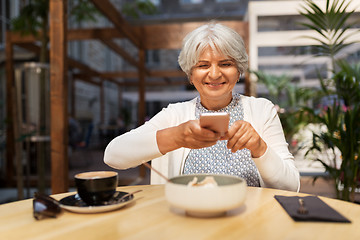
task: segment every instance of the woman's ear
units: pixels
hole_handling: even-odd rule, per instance
[[[187,76],[190,84],[193,85],[192,76],[190,72]]]

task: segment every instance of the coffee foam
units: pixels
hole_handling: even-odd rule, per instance
[[[117,172],[109,171],[94,171],[90,172],[86,172],[80,173],[75,175],[75,178],[86,179],[92,179],[103,178],[112,177],[117,175]]]

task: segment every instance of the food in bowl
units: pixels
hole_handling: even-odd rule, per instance
[[[206,176],[203,181],[198,181],[198,179],[199,178],[195,177],[187,184],[187,186],[192,187],[217,187],[218,185],[214,178],[215,177],[210,176]]]
[[[187,215],[198,217],[211,217],[224,215],[228,211],[242,206],[245,200],[247,187],[246,182],[244,179],[234,176],[227,175],[205,174],[192,174],[188,175],[182,175],[169,179],[171,180],[165,184],[165,196],[169,204],[174,208],[180,209],[185,211]],[[195,177],[199,180],[196,181],[202,182],[206,177],[212,177],[218,185],[215,187],[189,187],[188,185]]]

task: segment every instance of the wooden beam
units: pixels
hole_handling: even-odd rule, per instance
[[[186,75],[183,71],[179,70],[154,70],[149,72],[148,77],[156,77],[161,78],[168,77],[172,78],[173,77],[186,77]],[[139,76],[138,72],[102,72],[104,73],[99,73],[99,77],[104,78],[131,78],[135,79],[139,78]]]
[[[138,87],[139,85],[138,81],[134,82],[136,81],[132,82],[119,82],[116,84],[120,87]]]
[[[109,0],[91,0],[93,3],[98,9],[101,12],[114,24],[116,28],[119,32],[124,34],[135,46],[140,47],[140,38],[138,35],[131,26],[130,26],[117,9]]]
[[[88,75],[88,77],[86,78],[93,77],[97,77],[101,74],[95,70],[91,68],[87,65],[81,62],[74,59],[68,57],[67,60],[68,67],[78,69],[82,71],[81,75]],[[18,43],[17,45],[23,48],[38,54],[40,53],[40,47],[32,43]],[[110,78],[112,77],[103,77],[107,80],[113,82],[117,84],[119,82],[115,79]],[[92,83],[94,82],[89,82]]]
[[[110,39],[104,39],[100,38],[103,43],[108,47],[113,50],[113,51],[121,56],[125,60],[132,65],[139,69],[140,69],[140,65],[138,61],[136,60],[129,54],[120,46],[112,40]]]
[[[11,34],[9,34],[9,40],[10,40],[12,44],[25,43],[32,43],[38,41],[38,38],[33,35],[25,35],[18,32],[11,32]]]
[[[79,79],[85,82],[101,87],[99,86],[102,86],[102,80],[101,82],[97,82],[92,79],[92,77],[87,74],[81,73],[77,74],[73,74],[73,78],[75,79]]]
[[[102,78],[100,72],[97,71],[93,69],[87,65],[79,61],[70,58],[67,59],[69,67],[76,68],[82,71],[82,72],[78,74],[87,75],[89,76],[87,77],[98,77]],[[110,77],[103,77],[107,80],[115,83],[119,83],[118,82],[117,80]],[[103,81],[103,79],[100,80]]]
[[[70,67],[75,68],[76,68],[82,71],[82,72],[78,75],[83,77],[83,81],[85,78],[89,79],[93,77],[100,77],[102,82],[104,79],[115,83],[118,84],[118,82],[117,80],[112,78],[113,77],[101,77],[100,74],[101,73],[93,69],[81,62],[70,58],[67,59],[69,60],[67,60]],[[92,82],[89,81],[89,83],[96,84],[96,85],[101,84],[92,80]],[[84,76],[87,75],[87,77]]]
[[[153,24],[140,27],[137,26],[131,27],[125,22],[126,25],[130,32],[135,33],[140,32],[140,28],[144,28],[144,38],[147,38],[144,42],[144,49],[181,49],[182,40],[187,33],[202,25],[207,22],[195,22],[175,23]],[[67,38],[69,41],[80,40],[99,39],[100,37],[103,39],[126,38],[127,36],[118,28],[109,27],[105,28],[77,29],[68,30]],[[219,21],[219,22],[236,30],[244,39],[246,45],[248,46],[248,22],[235,20],[231,21]],[[14,44],[21,43],[37,42],[37,37],[30,35],[22,35],[19,33],[12,32],[12,41]],[[102,2],[102,0],[97,0],[98,2]]]
[[[107,39],[107,37],[96,36],[96,39],[99,39],[106,45],[111,49],[118,54],[132,65],[138,68],[140,67],[139,63],[117,44],[112,40],[111,39]],[[93,76],[98,76],[99,72],[96,71],[91,68],[87,65],[81,62],[71,58],[67,59],[69,67],[79,69],[88,74]],[[33,43],[35,42],[31,42],[23,41],[25,42],[17,41],[16,45],[34,53],[39,54],[40,52],[40,47],[35,44]],[[108,79],[109,81],[116,82],[116,80],[112,79]],[[146,73],[150,73],[149,72],[146,68],[145,71]],[[131,76],[137,77],[138,74],[136,72],[136,76],[133,75]],[[110,77],[104,77],[107,78],[112,78]]]
[[[123,94],[122,87],[118,85],[117,84],[118,99],[118,108],[120,111],[119,113],[121,114],[121,110],[120,109],[124,108],[123,107],[123,99],[122,92]]]
[[[145,83],[145,87],[163,86],[184,86],[189,85],[189,81],[185,80],[181,81],[172,81],[169,83],[170,82],[160,81],[146,81]],[[129,82],[117,82],[116,84],[120,87],[137,87],[139,86],[139,82],[137,81],[133,81]]]
[[[126,72],[120,71],[122,72],[105,72],[99,73],[99,77],[104,78],[124,78],[137,79],[139,75],[138,72]]]
[[[183,38],[190,32],[196,28],[202,25],[207,22],[188,22],[186,23],[175,23],[157,24],[147,25],[143,26],[144,30],[144,38],[146,38],[146,41],[144,41],[144,49],[180,49],[181,47]],[[235,20],[233,21],[218,21],[227,26],[232,28],[240,34],[244,39],[246,46],[248,46],[248,24],[249,23]]]
[[[16,45],[22,48],[34,53],[38,55],[39,53],[40,55],[40,47],[34,44],[35,43],[29,43],[31,42],[27,43],[26,42],[22,43],[16,43]]]
[[[182,40],[186,34],[205,23],[206,22],[188,22],[186,23],[171,23],[147,25],[141,26],[144,30],[144,34],[143,38],[147,38],[144,42],[144,49],[181,49]],[[93,28],[91,29],[73,29],[68,31],[68,41],[76,40],[103,39],[126,38],[126,35],[118,30],[118,28]],[[243,38],[246,46],[248,46],[249,37],[248,28],[248,22],[235,20],[233,21],[219,21],[219,22],[236,30]],[[31,35],[24,36],[18,33],[12,32],[12,40],[13,44],[34,42],[38,39]],[[129,31],[136,32],[140,32],[140,27],[135,26]],[[103,0],[91,0],[100,2]]]
[[[138,106],[139,110],[138,119],[138,124],[140,125],[144,124],[146,119],[146,102],[145,98],[146,90],[146,82],[145,75],[149,73],[147,71],[146,73],[145,62],[145,52],[144,43],[146,40],[146,38],[144,38],[144,33],[143,28],[140,28],[140,32],[143,37],[141,40],[138,52],[139,56],[139,63],[140,65],[138,69],[139,75],[139,84],[138,88],[139,102]],[[145,178],[146,174],[145,166],[141,165],[139,168],[139,176],[142,180],[143,179]]]
[[[73,68],[75,68],[80,70],[84,73],[81,74],[85,74],[94,77],[99,77],[100,75],[100,73],[95,70],[91,68],[87,65],[79,61],[68,57],[67,59],[68,67]],[[40,47],[36,45],[33,43],[17,43],[17,45],[25,49],[33,52],[37,54],[41,53],[40,52]],[[111,81],[116,83],[118,82],[114,79],[111,79],[111,77],[103,77],[105,78],[109,81]]]
[[[100,86],[100,112],[101,110],[100,114],[100,118],[101,124],[104,124],[105,116],[105,111],[104,106],[105,106],[104,102],[105,103],[104,85],[103,82]]]
[[[155,71],[151,71],[149,75],[149,77],[171,77],[187,77],[185,73],[181,70],[159,70]]]
[[[13,124],[15,120],[12,119],[13,113],[13,107],[17,107],[13,105],[13,96],[14,74],[13,52],[12,33],[8,31],[6,34],[6,42],[5,49],[6,59],[5,63],[6,73],[6,115],[7,117],[6,124],[6,174],[7,184],[10,185],[15,173],[14,172],[14,165],[15,145],[14,128]]]
[[[113,28],[102,28],[80,29],[74,29],[68,30],[67,37],[67,41],[86,40],[97,39],[100,37],[107,39],[120,38],[125,38],[124,34],[121,34],[117,29],[112,27]],[[11,32],[11,41],[13,44],[30,43],[35,43],[33,42],[39,41],[38,37],[30,34],[25,35],[18,32]]]
[[[119,32],[116,28],[112,27],[110,28],[101,28],[79,29],[72,29],[68,30],[67,35],[67,40],[70,41],[91,40],[91,39],[96,40],[100,39],[98,38],[105,39],[112,39],[116,38],[121,39],[126,37],[125,35]],[[29,34],[25,35],[18,32],[11,32],[11,41],[13,44],[32,43],[39,41],[39,37],[34,35]],[[41,33],[42,32],[37,33],[40,35]]]
[[[70,89],[71,92],[69,93],[71,94],[70,97],[70,102],[71,100],[70,105],[71,106],[70,113],[71,117],[75,118],[76,110],[75,100],[76,96],[75,91],[75,82],[74,78],[71,78]]]
[[[86,79],[90,79],[93,77],[98,77],[112,82],[120,86],[130,87],[134,86],[138,86],[138,81],[130,82],[120,82],[115,79],[116,78],[139,79],[139,72],[99,72],[91,68],[87,65],[81,62],[71,58],[68,58],[68,66],[71,68],[75,68],[81,70],[81,73],[73,75],[89,83],[97,85],[100,84],[92,80],[87,81]],[[168,78],[182,77],[186,78],[186,74],[183,71],[174,69],[176,70],[154,70],[148,72],[148,77],[152,78],[163,78],[170,77]],[[188,85],[187,81],[174,81],[170,83],[166,83],[165,81],[146,81],[145,84],[147,86],[165,86],[184,85]],[[17,43],[17,45],[23,48],[36,53],[40,53],[40,48],[36,45],[32,43]]]
[[[95,77],[99,76],[99,72],[98,72],[87,65],[81,62],[71,58],[68,58],[67,60],[69,67],[74,68],[76,68],[87,74],[92,76]]]
[[[189,85],[189,82],[186,80],[182,81],[171,81],[170,83],[163,81],[148,81],[145,83],[145,87],[163,86],[184,86]],[[114,84],[116,84],[120,87],[137,87],[139,86],[139,82],[137,81],[132,81],[130,82],[118,82]]]
[[[100,39],[98,38],[104,39],[125,38],[125,35],[121,33],[115,28],[111,27],[113,28],[101,28],[81,29],[74,29],[68,30],[67,37],[68,41],[83,40]]]
[[[51,131],[51,183],[52,193],[54,194],[68,191],[69,183],[69,177],[68,170],[69,166],[68,161],[68,155],[67,151],[68,147],[68,119],[67,102],[68,98],[67,65],[67,39],[66,35],[67,31],[67,0],[50,0],[50,8],[49,12],[50,20],[50,66],[50,103],[51,121],[50,125]]]
[[[145,67],[145,50],[143,49],[139,49],[139,61],[142,66],[139,70],[138,92],[139,97],[138,112],[138,122],[139,126],[145,123],[146,112],[145,101],[145,71],[143,70]]]
[[[168,82],[164,81],[151,81],[146,83],[146,86],[152,87],[157,86],[185,86],[190,85],[189,81],[188,80],[184,80],[182,81],[172,81]]]
[[[113,29],[107,28],[109,29],[84,29],[74,30],[67,32],[71,34],[68,38],[69,41],[69,39],[76,40],[74,39],[79,40],[94,39],[99,40],[109,48],[119,55],[125,60],[135,67],[139,68],[139,64],[130,54],[126,52],[123,48],[113,41],[113,38],[121,38],[125,36],[121,34],[116,29],[112,28]]]

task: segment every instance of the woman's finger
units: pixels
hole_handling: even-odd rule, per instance
[[[201,128],[198,120],[192,120],[187,122],[180,125],[179,138],[182,143],[183,148],[184,147],[193,149],[198,148],[208,147],[214,145],[220,138],[220,134],[214,132],[208,129],[202,128]]]
[[[227,147],[233,152],[246,148],[250,150],[253,157],[258,157],[262,155],[266,151],[267,145],[252,126],[251,124],[245,121],[237,121],[232,125],[227,134],[226,137],[228,141]]]

